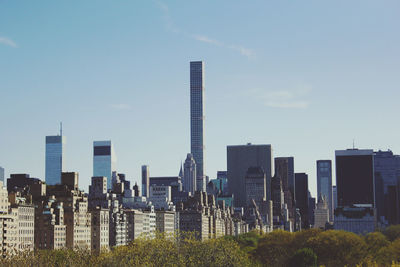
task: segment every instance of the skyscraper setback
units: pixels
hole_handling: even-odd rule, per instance
[[[46,184],[50,185],[61,184],[61,174],[64,170],[64,146],[66,142],[65,136],[62,136],[62,131],[60,128],[60,135],[52,136],[46,136],[46,144],[45,167],[45,178]]]
[[[205,191],[205,183],[204,150],[204,61],[194,61],[190,63],[190,103],[191,147],[191,153],[193,157],[196,164],[197,186],[197,191]]]

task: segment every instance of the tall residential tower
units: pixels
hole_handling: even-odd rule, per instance
[[[200,61],[194,61],[190,63],[190,104],[191,138],[191,153],[196,163],[197,187],[197,191],[205,191],[206,189],[205,180],[206,182],[204,167],[204,62]]]

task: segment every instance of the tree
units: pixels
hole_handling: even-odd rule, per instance
[[[366,235],[364,238],[367,248],[367,256],[371,261],[375,261],[377,255],[381,248],[388,246],[390,243],[387,239],[385,235],[384,235],[380,232],[374,232]]]
[[[333,266],[354,266],[361,263],[365,259],[366,253],[366,245],[363,239],[359,236],[351,232],[332,230],[321,232],[318,236],[310,238],[307,242],[307,247],[309,247],[317,254],[318,260],[318,265],[324,265],[328,267]]]
[[[388,240],[392,242],[393,241],[400,237],[400,225],[392,225],[383,230],[383,234],[388,238]]]
[[[254,253],[255,258],[259,260],[263,264],[269,266],[287,266],[288,261],[295,251],[292,243],[294,239],[294,234],[285,231],[279,230],[263,235],[259,240],[258,245]]]
[[[376,257],[376,261],[380,264],[384,266],[388,266],[394,262],[400,262],[400,238],[398,238],[389,245],[380,249]]]
[[[297,250],[293,256],[292,257],[289,264],[290,267],[316,267],[317,265],[317,257],[313,250],[309,248],[303,248],[298,250]]]

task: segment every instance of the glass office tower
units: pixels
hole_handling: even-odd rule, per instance
[[[94,151],[93,158],[93,176],[96,177],[100,176],[107,177],[107,189],[112,189],[112,172],[115,171],[116,158],[112,143],[111,141],[94,141],[93,144]]]
[[[316,199],[319,199],[319,197],[324,196],[326,200],[329,212],[329,221],[332,222],[333,220],[333,204],[332,181],[332,167],[331,160],[318,160],[317,163],[317,194],[318,194]]]
[[[55,136],[46,136],[45,169],[45,181],[47,185],[53,185],[61,183],[61,174],[64,170],[64,148],[66,141],[66,137],[61,135]]]
[[[204,92],[204,62],[200,61],[195,61],[190,63],[190,109],[191,131],[191,153],[196,163],[196,167],[197,183],[196,187],[198,191],[206,191],[206,185],[204,161]]]

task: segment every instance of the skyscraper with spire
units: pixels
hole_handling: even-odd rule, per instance
[[[190,64],[190,104],[191,138],[191,153],[193,157],[196,164],[197,182],[197,191],[206,191],[206,183],[204,160],[204,99],[204,61],[191,61]]]
[[[64,149],[66,142],[66,137],[62,135],[62,125],[60,122],[60,131],[59,135],[53,136],[46,136],[46,141],[45,164],[45,180],[46,184],[50,185],[61,184],[61,174],[64,170],[65,165],[64,162]]]

